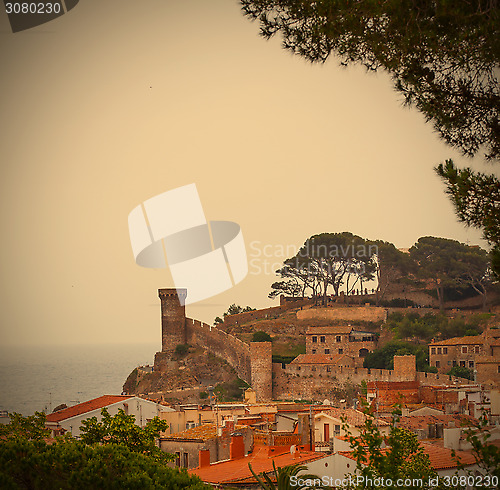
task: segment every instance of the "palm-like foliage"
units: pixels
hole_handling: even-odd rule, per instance
[[[260,476],[255,473],[250,463],[248,465],[250,470],[263,490],[297,490],[306,489],[311,487],[311,482],[315,481],[314,489],[315,488],[319,490],[328,488],[330,487],[323,486],[319,477],[311,474],[300,474],[300,478],[291,478],[294,477],[299,477],[299,473],[307,470],[307,466],[299,464],[290,465],[282,468],[278,467],[277,469],[273,460],[273,470],[275,482],[267,473],[261,473]]]

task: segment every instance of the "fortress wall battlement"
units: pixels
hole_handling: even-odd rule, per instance
[[[253,320],[272,319],[286,311],[296,309],[313,303],[313,299],[308,298],[294,301],[286,301],[279,306],[272,307],[250,311],[226,316],[223,323],[221,325],[222,328],[235,325],[243,324]]]
[[[236,370],[239,377],[248,383],[251,383],[251,374],[250,347],[239,339],[221,330],[202,322],[187,317],[185,322],[186,340],[187,343],[204,348],[214,355],[223,359]]]
[[[273,399],[321,399],[328,398],[328,391],[341,387],[346,383],[361,384],[362,381],[369,382],[393,382],[413,384],[417,382],[421,385],[432,386],[466,385],[472,383],[468,380],[441,374],[417,372],[416,382],[404,373],[398,373],[392,370],[331,366],[328,372],[326,366],[301,366],[300,372],[290,364],[284,366],[280,363],[273,363]]]
[[[302,320],[336,320],[359,321],[384,322],[387,317],[387,312],[385,308],[369,306],[352,306],[350,307],[331,307],[313,308],[297,311],[297,319]]]

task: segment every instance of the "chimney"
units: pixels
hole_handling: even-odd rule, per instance
[[[308,414],[303,413],[298,415],[298,432],[300,436],[301,445],[309,445],[310,450],[314,450],[314,413]]]
[[[243,435],[239,433],[234,433],[231,435],[230,450],[230,460],[242,459],[245,455],[245,449],[244,444]]]
[[[234,428],[235,424],[233,419],[224,419],[222,423],[222,437],[226,437],[234,431]]]
[[[199,450],[199,468],[210,466],[210,451],[207,449],[203,449]]]

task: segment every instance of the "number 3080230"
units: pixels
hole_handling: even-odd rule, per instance
[[[48,14],[55,13],[57,14],[61,12],[61,3],[35,3],[37,2],[29,3],[25,2],[21,3],[16,2],[16,3],[5,3],[7,14],[25,14],[29,13],[34,14],[41,14],[43,13]]]

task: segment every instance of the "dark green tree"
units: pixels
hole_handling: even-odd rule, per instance
[[[102,419],[99,421],[96,416],[82,421],[82,425],[80,429],[81,435],[81,441],[88,445],[97,444],[117,444],[125,446],[131,451],[137,452],[146,455],[159,462],[167,462],[173,460],[173,456],[164,452],[156,445],[156,441],[160,436],[160,432],[164,431],[168,428],[168,424],[157,417],[155,417],[144,426],[146,427],[140,427],[135,424],[135,416],[125,414],[124,410],[119,409],[117,414],[111,416],[105,407],[101,411]]]
[[[400,251],[391,242],[385,242],[380,240],[376,240],[371,243],[375,247],[376,253],[377,263],[376,273],[378,286],[377,287],[377,304],[383,299],[389,286],[397,283],[405,285],[411,282],[409,274],[414,271],[414,263],[408,254]]]
[[[467,379],[472,380],[474,379],[474,373],[469,369],[465,367],[459,366],[453,366],[446,374],[448,375]]]
[[[348,232],[340,233],[323,233],[309,237],[294,257],[286,260],[283,267],[275,272],[283,278],[288,278],[288,281],[295,281],[301,286],[303,296],[306,290],[310,290],[313,296],[322,300],[325,305],[329,287],[333,290],[335,296],[339,295],[341,287],[345,286],[346,294],[351,293],[356,287],[362,289],[363,281],[373,280],[376,269],[375,251],[376,247],[371,243],[358,236]]]
[[[343,423],[343,428],[346,432],[356,461],[356,473],[351,473],[351,481],[356,483],[349,488],[355,489],[376,488],[381,489],[392,488],[398,479],[404,480],[408,479],[422,481],[418,488],[428,489],[445,488],[431,485],[430,479],[436,479],[437,475],[435,471],[431,466],[429,458],[420,445],[416,435],[407,429],[397,428],[397,424],[401,411],[397,408],[393,413],[393,423],[388,437],[381,434],[376,421],[368,406],[364,404],[363,411],[366,415],[365,424],[361,429],[359,436],[353,436],[345,419]],[[390,479],[391,483],[383,483]]]
[[[252,342],[271,342],[272,340],[271,336],[266,332],[262,331],[256,331],[258,332],[254,332],[252,338]]]
[[[35,412],[36,414],[26,417],[18,413],[9,414],[10,420],[10,424],[0,424],[0,440],[17,439],[23,439],[35,441],[42,441],[50,435],[50,430],[45,427],[46,415],[42,412]]]
[[[269,298],[273,299],[278,296],[282,295],[290,297],[298,297],[303,289],[300,284],[298,277],[293,277],[286,281],[280,281],[274,282],[271,286],[271,291],[268,296]]]
[[[452,160],[448,160],[435,168],[436,172],[444,180],[446,187],[446,191],[452,202],[459,220],[467,225],[481,229],[484,237],[492,247],[490,254],[492,270],[497,280],[500,279],[500,181],[493,175],[486,175],[479,172],[475,172],[469,168],[459,169],[455,166]]]
[[[421,278],[432,282],[436,290],[439,302],[440,309],[444,309],[444,288],[455,288],[467,285],[473,286],[479,294],[483,295],[483,302],[486,302],[486,285],[489,281],[487,252],[478,247],[472,247],[454,240],[432,237],[421,237],[410,249],[410,256],[418,265],[418,272]]]
[[[256,308],[249,307],[251,306],[242,307],[233,303],[228,308],[228,309],[223,315],[224,318],[231,315],[247,312],[256,310],[254,309]],[[224,320],[217,316],[214,320],[214,325],[222,324]]]
[[[474,155],[484,146],[489,158],[498,158],[500,154],[500,125],[499,121],[500,91],[497,77],[500,55],[500,16],[497,2],[489,0],[472,0],[465,2],[450,2],[446,0],[401,0],[396,2],[336,0],[241,0],[244,15],[259,21],[262,36],[269,38],[278,33],[282,35],[283,47],[314,62],[323,62],[333,53],[343,65],[359,62],[369,70],[385,70],[391,76],[396,90],[402,94],[406,103],[416,106],[432,124],[444,140],[467,155]]]
[[[417,371],[423,372],[427,371],[431,371],[428,361],[428,347],[424,345],[411,344],[411,343],[397,340],[399,341],[391,341],[387,343],[382,347],[374,350],[366,356],[363,363],[363,367],[368,368],[383,369],[394,370],[394,355],[407,355],[411,354],[416,356],[416,365]]]
[[[490,425],[487,415],[483,412],[479,420],[471,427],[465,431],[467,441],[471,444],[473,453],[476,459],[478,466],[482,469],[482,473],[488,477],[491,484],[483,483],[484,487],[497,488],[500,477],[500,448],[491,443],[491,434],[488,429]],[[492,477],[496,477],[496,483],[491,481]],[[461,464],[459,468],[465,469]]]
[[[77,441],[69,435],[57,438],[49,444],[45,441],[50,431],[44,428],[45,414],[37,412],[34,416],[24,417],[19,414],[12,414],[10,424],[0,426],[0,488],[17,489],[83,489],[151,489],[162,488],[174,490],[183,489],[201,490],[211,488],[203,484],[198,478],[189,476],[186,471],[167,467],[165,463],[170,458],[159,456],[155,453],[161,449],[151,447],[159,430],[165,430],[165,423],[155,420],[143,430],[133,424],[133,419],[125,417],[121,414],[111,418],[105,417],[105,422],[101,424],[92,421],[87,427],[83,440]]]
[[[13,489],[62,489],[66,490],[77,489],[85,490],[90,489],[155,489],[159,488],[175,490],[182,489],[203,490],[212,488],[197,478],[190,476],[186,471],[170,468],[148,456],[131,450],[123,444],[88,445],[70,438],[62,438],[51,445],[41,441],[30,441],[26,439],[18,439],[3,441],[0,445],[0,488]]]

